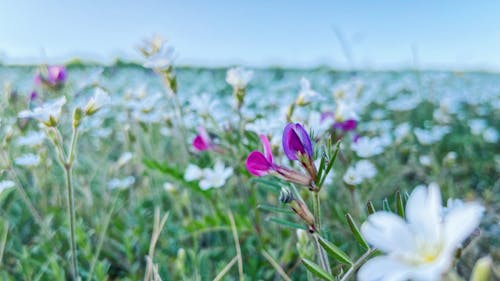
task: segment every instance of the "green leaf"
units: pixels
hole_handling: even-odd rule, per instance
[[[310,272],[316,276],[322,279],[330,281],[334,281],[335,280],[333,276],[328,273],[318,265],[311,261],[305,258],[302,258],[302,261],[304,265],[308,270]]]
[[[362,247],[366,250],[367,250],[370,248],[368,244],[362,236],[359,230],[352,217],[348,212],[346,215],[346,218],[352,233],[354,234],[355,238]]]
[[[330,242],[320,236],[318,236],[318,241],[320,244],[331,257],[342,263],[343,263],[351,265],[353,264],[347,254],[337,247],[337,246]]]
[[[338,154],[340,147],[341,142],[339,139],[336,144],[334,149],[334,153],[330,160],[329,161],[329,162],[321,180],[319,186],[321,188],[327,176],[334,164]]]
[[[376,212],[376,208],[375,210],[373,203],[370,201],[368,201],[366,205],[367,209],[367,210],[370,215]]]
[[[387,198],[385,198],[382,203],[383,210],[388,212],[392,212],[392,210],[391,209]]]
[[[403,218],[405,217],[405,213],[404,208],[403,199],[401,194],[400,191],[397,191],[396,194],[396,209],[399,216]]]
[[[292,222],[282,219],[274,217],[269,218],[269,221],[279,224],[283,226],[295,229],[302,229],[307,230],[305,226]]]
[[[271,212],[283,213],[288,214],[295,214],[289,208],[285,208],[268,205],[265,205],[262,204],[257,206],[257,207],[259,210],[263,210]]]

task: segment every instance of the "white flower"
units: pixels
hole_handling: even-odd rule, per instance
[[[428,155],[421,155],[419,158],[419,162],[424,166],[430,167],[432,163],[432,158]]]
[[[369,161],[364,159],[359,161],[352,166],[350,166],[344,175],[343,179],[346,184],[353,185],[357,185],[362,183],[366,179],[372,178],[376,175],[377,171],[375,165]]]
[[[475,135],[479,135],[486,129],[487,125],[487,124],[486,120],[482,119],[472,119],[467,122],[469,127],[470,127],[471,133]]]
[[[172,66],[174,59],[174,51],[175,51],[173,47],[168,45],[164,42],[162,42],[162,44],[159,48],[159,49],[155,54],[151,55],[143,65],[146,68],[156,69],[163,70],[169,70]]]
[[[368,179],[372,178],[376,175],[377,171],[375,165],[370,162],[371,161],[365,160],[360,160],[355,164],[355,168],[358,174],[359,173],[363,179]]]
[[[219,103],[219,101],[215,98],[206,93],[202,93],[204,94],[193,96],[189,99],[189,103],[192,110],[198,114],[200,115],[207,116],[218,112],[216,109]]]
[[[133,158],[133,154],[130,152],[124,152],[119,158],[116,162],[116,166],[119,167],[121,167],[129,162]]]
[[[102,107],[107,104],[110,103],[111,99],[108,93],[100,88],[96,88],[94,94],[94,95],[89,101],[86,106],[84,110],[87,115],[91,115],[97,111]]]
[[[253,71],[246,70],[241,67],[236,67],[228,70],[226,76],[226,82],[232,86],[235,89],[239,90],[244,89],[253,76]]]
[[[313,90],[312,91],[311,85],[309,80],[304,77],[302,77],[300,81],[301,88],[299,94],[299,95],[297,100],[299,104],[305,104],[310,102],[314,100],[320,100],[321,98],[317,92]]]
[[[64,96],[54,101],[49,103],[45,103],[39,107],[37,107],[31,111],[29,110],[25,110],[19,113],[18,118],[34,118],[41,122],[47,126],[56,126],[59,120],[62,110],[62,106],[66,103],[66,99]]]
[[[37,155],[30,153],[28,153],[14,159],[14,163],[17,165],[22,166],[28,166],[26,167],[37,166],[40,162],[40,157]]]
[[[111,189],[125,189],[130,187],[135,183],[135,179],[133,176],[129,176],[122,179],[116,178],[114,178],[108,182],[108,188]]]
[[[360,137],[357,141],[351,144],[351,149],[356,152],[357,155],[364,158],[373,156],[382,153],[384,150],[383,143],[382,145],[381,139],[378,138]]]
[[[18,137],[16,140],[16,144],[20,146],[26,146],[33,147],[38,146],[43,143],[43,142],[45,138],[45,132],[31,131],[24,136]]]
[[[355,167],[349,167],[343,177],[344,182],[350,185],[358,185],[362,183],[363,181],[363,177],[356,171]]]
[[[2,180],[4,181],[0,181],[0,194],[5,190],[11,188],[15,186],[15,183],[13,181],[7,180]]]
[[[212,187],[216,188],[220,188],[225,184],[227,179],[233,174],[233,169],[229,166],[227,169],[221,161],[216,161],[213,169],[203,169],[203,178],[200,180],[199,185],[202,190],[206,190],[212,188]]]
[[[435,126],[430,130],[428,130],[417,128],[414,129],[415,136],[416,136],[418,141],[422,144],[427,145],[432,144],[441,140],[444,136],[450,132],[450,128],[446,126]]]
[[[166,192],[170,192],[176,190],[176,186],[173,183],[169,182],[165,182],[163,185],[163,187]]]
[[[370,215],[361,228],[362,234],[369,243],[386,254],[371,259],[358,271],[358,279],[362,281],[388,280],[395,281],[413,280],[424,281],[436,281],[441,279],[442,274],[446,272],[452,264],[455,251],[460,245],[478,226],[484,209],[480,204],[472,202],[451,209],[443,216],[440,190],[436,184],[430,184],[428,188],[421,186],[416,188],[409,197],[406,208],[406,221],[395,214],[383,211]]]
[[[197,166],[193,164],[189,164],[186,169],[185,173],[184,174],[184,180],[188,181],[188,182],[192,181],[199,180],[203,177],[203,173],[202,169]]]
[[[491,127],[489,127],[485,129],[483,133],[483,138],[486,142],[491,143],[497,143],[500,137],[498,132],[495,128]]]
[[[399,143],[410,133],[411,129],[411,127],[409,123],[405,122],[400,124],[394,129],[394,133],[396,140],[397,143]]]

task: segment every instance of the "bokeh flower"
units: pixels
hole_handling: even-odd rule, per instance
[[[240,90],[245,89],[249,81],[252,79],[253,75],[253,71],[247,70],[241,67],[236,67],[228,70],[226,76],[226,82],[232,86],[234,90]]]
[[[57,126],[62,110],[62,106],[66,103],[66,99],[64,96],[52,102],[45,103],[39,107],[37,107],[32,110],[27,110],[21,111],[18,115],[19,118],[34,118],[41,122],[45,125],[49,127],[53,126]]]

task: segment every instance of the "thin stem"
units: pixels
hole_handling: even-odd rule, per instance
[[[371,248],[360,257],[352,266],[344,275],[340,281],[345,281],[349,280],[356,271],[369,257],[372,254],[376,251],[376,248]]]
[[[321,229],[321,215],[320,208],[319,193],[317,192],[313,192],[313,211],[315,219],[316,228],[318,231],[318,233]]]
[[[76,252],[75,231],[75,220],[74,199],[73,188],[72,184],[71,173],[71,165],[65,165],[66,184],[67,190],[67,206],[69,214],[70,234],[70,243],[72,266],[72,271],[73,279],[77,281],[78,273],[78,269]]]
[[[237,255],[238,266],[239,278],[240,281],[244,281],[243,264],[242,256],[241,251],[237,230],[233,214],[229,211],[228,214],[232,230],[234,242],[235,244]]]
[[[9,221],[5,221],[4,224],[3,229],[3,233],[2,238],[0,244],[0,267],[1,269],[2,265],[3,256],[7,240],[8,233],[9,229]]]
[[[318,250],[318,258],[320,262],[321,267],[327,272],[330,274],[332,273],[331,270],[326,252],[325,251],[321,245],[320,246],[318,235],[314,235],[315,242]]]
[[[73,279],[75,280],[79,280],[77,257],[76,253],[77,251],[76,245],[75,230],[75,219],[74,196],[74,189],[72,183],[72,163],[73,163],[76,144],[78,132],[78,127],[73,127],[73,129],[70,147],[67,159],[66,159],[65,163],[62,163],[65,171],[66,184],[67,192],[67,208],[69,213],[70,235],[70,243],[72,271]],[[60,147],[60,148],[62,152],[62,147]]]
[[[315,221],[315,226],[318,233],[320,233],[321,229],[321,217],[320,206],[319,193],[317,192],[312,192],[313,194],[313,210]],[[318,239],[316,235],[314,235],[315,240],[318,251],[318,258],[323,269],[329,273],[331,273],[331,269],[329,263],[328,258],[325,251],[319,243]]]
[[[105,237],[107,231],[109,226],[110,221],[116,205],[117,200],[118,202],[118,197],[113,203],[111,209],[108,214],[105,220],[103,228],[100,234],[96,251],[91,263],[91,265],[88,276],[87,281],[91,281],[93,276],[94,269],[100,254]]]

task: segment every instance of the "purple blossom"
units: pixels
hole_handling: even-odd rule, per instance
[[[303,185],[309,186],[312,181],[311,177],[307,175],[278,165],[274,163],[272,153],[271,146],[268,139],[265,135],[260,135],[260,139],[262,144],[264,148],[264,153],[257,151],[252,151],[248,156],[246,163],[246,167],[249,172],[253,175],[260,177],[265,175],[272,174],[284,180],[292,182]]]
[[[308,159],[312,159],[313,151],[313,147],[309,135],[303,127],[298,123],[289,123],[285,128],[283,134],[282,142],[284,151],[287,157],[291,160],[299,160],[300,155],[307,155]]]
[[[335,123],[333,127],[336,129],[339,129],[343,131],[351,131],[356,129],[357,125],[357,121],[353,119],[349,119],[344,121]]]
[[[198,130],[198,134],[194,139],[192,143],[193,148],[198,151],[203,151],[211,149],[214,146],[205,128],[203,127],[199,127]]]
[[[260,139],[264,149],[264,153],[257,151],[252,151],[249,155],[246,162],[246,166],[248,171],[252,174],[256,176],[263,176],[268,174],[278,166],[273,163],[272,149],[269,141],[265,135],[260,135]]]
[[[40,86],[56,87],[60,86],[65,83],[67,77],[67,73],[65,67],[63,66],[48,66],[45,72],[35,74],[34,81],[35,85]]]

